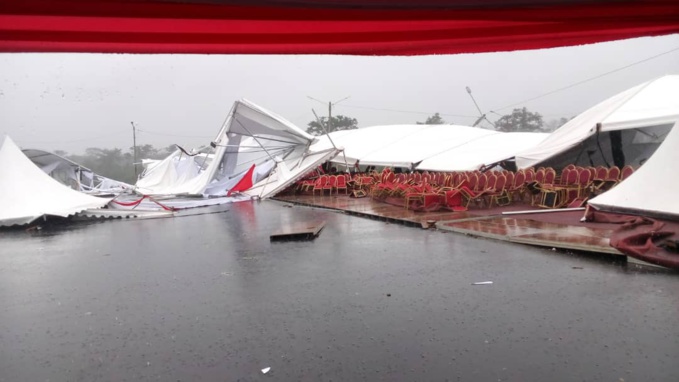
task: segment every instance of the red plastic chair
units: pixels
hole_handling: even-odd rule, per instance
[[[622,181],[626,179],[631,175],[633,174],[635,170],[634,169],[631,165],[627,165],[623,167],[620,176],[620,181]]]
[[[337,177],[336,184],[336,188],[338,195],[340,190],[344,190],[345,191],[345,195],[348,194],[347,181],[346,177],[343,175],[341,175]]]
[[[583,197],[588,194],[591,190],[592,179],[591,178],[591,173],[586,170],[579,174],[578,182],[578,186],[577,197],[579,198]]]
[[[487,205],[489,208],[492,207],[493,203],[494,202],[499,205],[499,198],[506,194],[507,179],[504,174],[501,174],[496,177],[496,180],[493,188],[487,190],[485,194],[485,198],[487,201]]]
[[[544,182],[545,176],[545,170],[543,169],[538,169],[536,173],[535,172],[535,177],[534,181],[538,183],[538,184],[542,184]]]
[[[323,192],[323,191],[328,179],[328,175],[324,175],[320,177],[319,177],[314,186],[313,191],[312,189],[312,193],[314,196],[317,190],[322,196]]]
[[[323,193],[326,189],[327,190],[329,191],[329,195],[332,195],[332,193],[336,186],[337,180],[337,178],[338,177],[330,175],[332,176],[329,176],[327,181],[323,188]]]
[[[545,170],[545,175],[543,183],[545,185],[554,185],[554,182],[556,177],[556,173],[554,169],[550,167]]]
[[[593,179],[598,181],[602,181],[606,180],[608,174],[608,170],[606,167],[602,166],[598,166],[596,169],[596,173]]]
[[[616,166],[614,166],[609,169],[606,177],[606,181],[615,182],[616,184],[619,180],[620,176],[620,169]]]

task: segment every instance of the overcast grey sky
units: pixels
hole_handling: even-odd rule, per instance
[[[524,107],[542,114],[546,120],[573,116],[620,91],[665,74],[679,74],[679,34],[574,47],[501,53],[407,57],[179,55],[19,54],[0,54],[0,135],[8,134],[21,146],[81,153],[86,147],[128,148],[132,145],[131,120],[140,128],[136,143],[162,147],[175,143],[190,147],[210,143],[235,100],[246,98],[283,116],[304,129],[313,118],[312,107],[321,115],[327,115],[327,106],[306,97],[334,101],[351,96],[334,107],[333,113],[357,118],[361,127],[385,124],[411,124],[439,111],[447,122],[471,125],[479,114],[464,88],[469,85],[483,112],[510,113],[513,107]],[[520,102],[612,71],[616,72],[532,101]],[[496,114],[489,114],[493,121],[500,117]]]

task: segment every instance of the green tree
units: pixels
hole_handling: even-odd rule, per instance
[[[565,124],[566,123],[573,117],[569,118],[562,117],[562,118],[550,120],[544,123],[543,130],[549,132],[554,131]]]
[[[165,154],[163,149],[159,150],[154,147],[155,146],[148,144],[144,144],[146,145],[137,146],[137,159],[139,162],[143,159],[160,159],[168,156]],[[134,147],[130,147],[129,150],[130,154],[134,154]]]
[[[357,123],[358,125],[357,119],[341,115],[337,115],[332,117],[331,121],[330,126],[328,126],[327,117],[321,117],[320,122],[316,120],[309,122],[308,125],[307,132],[313,135],[321,135],[325,134],[323,127],[325,126],[329,133],[335,131],[356,129],[358,128]],[[323,125],[321,127],[321,122]]]
[[[79,164],[90,169],[99,175],[128,183],[135,183],[136,181],[134,174],[133,159],[131,153],[125,153],[119,148],[110,149],[94,148],[87,148],[84,155],[72,155],[68,158]]]
[[[426,122],[416,122],[416,124],[421,125],[425,124],[426,125],[438,125],[447,123],[443,119],[438,112],[433,115],[428,117],[425,121]]]
[[[496,129],[505,132],[537,132],[542,131],[543,123],[542,115],[528,111],[526,107],[519,109],[514,109],[512,113],[501,117],[496,123]]]

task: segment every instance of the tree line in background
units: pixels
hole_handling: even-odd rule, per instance
[[[502,116],[493,124],[496,130],[504,132],[550,132],[555,130],[570,120],[567,118],[562,118],[545,121],[540,113],[529,111],[526,107],[514,109],[510,114]],[[311,121],[308,124],[307,132],[313,135],[322,135],[326,132],[355,129],[359,128],[357,119],[341,115],[336,116],[332,116],[329,125],[327,117],[322,117],[318,120]],[[421,125],[441,125],[447,123],[438,112],[426,118],[424,122],[417,121],[416,124]]]
[[[108,149],[91,147],[86,149],[84,154],[79,155],[75,154],[69,154],[62,150],[56,150],[54,153],[71,160],[89,169],[102,176],[131,184],[136,183],[135,169],[134,164],[134,148],[130,147],[126,152],[119,148]],[[171,145],[165,148],[156,148],[152,145],[146,144],[137,147],[137,169],[140,174],[143,169],[141,162],[142,159],[161,159],[166,157],[176,149],[176,145]]]

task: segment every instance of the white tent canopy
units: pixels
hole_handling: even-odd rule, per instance
[[[644,165],[623,182],[605,193],[596,197],[589,201],[589,205],[600,210],[668,218],[679,220],[679,200],[677,196],[679,188],[678,168],[679,162],[679,130],[675,126],[662,144]]]
[[[0,147],[0,226],[22,225],[27,224],[45,215],[65,217],[87,209],[102,208],[112,199],[100,198],[90,196],[74,190],[60,183],[45,173],[26,157],[9,137],[5,137],[4,141]]]
[[[344,155],[339,155],[332,161],[338,163],[344,163],[345,158],[350,167],[357,162],[361,165],[388,166],[413,168],[417,163],[432,155],[477,138],[497,133],[494,131],[458,125],[387,125],[335,132],[329,134],[336,146],[344,149]],[[328,136],[322,136],[312,147],[312,152],[326,149],[332,145]]]
[[[345,160],[351,168],[357,161],[361,165],[401,167],[440,171],[470,170],[513,157],[519,151],[533,146],[545,138],[548,134],[540,133],[506,133],[472,127],[456,125],[395,125],[391,126],[377,126],[353,130],[337,131],[321,137],[311,148],[312,152],[332,147],[331,138],[335,145],[344,150],[344,155],[339,155],[331,161],[342,164]]]
[[[213,151],[208,162],[202,157],[189,155],[179,150],[148,170],[137,183],[138,191],[144,194],[161,195],[182,194],[216,196],[223,196],[244,176],[254,163],[255,167],[253,183],[258,183],[271,174],[276,174],[277,183],[288,185],[290,181],[276,172],[277,165],[284,162],[291,171],[308,172],[313,164],[305,160],[314,137],[305,132],[287,120],[246,100],[235,101],[235,103],[212,145]],[[271,193],[263,193],[260,197],[268,197]]]
[[[495,163],[514,157],[517,152],[534,146],[546,138],[549,134],[543,133],[517,132],[507,133],[496,132],[461,144],[423,160],[417,167],[418,170],[441,171],[460,171],[475,170],[483,166]]]
[[[515,155],[518,168],[532,167],[574,147],[597,132],[597,124],[600,124],[600,132],[641,128],[671,124],[679,118],[679,75],[668,75],[639,85],[614,96],[585,111],[559,128],[540,144],[530,149],[525,150]]]

